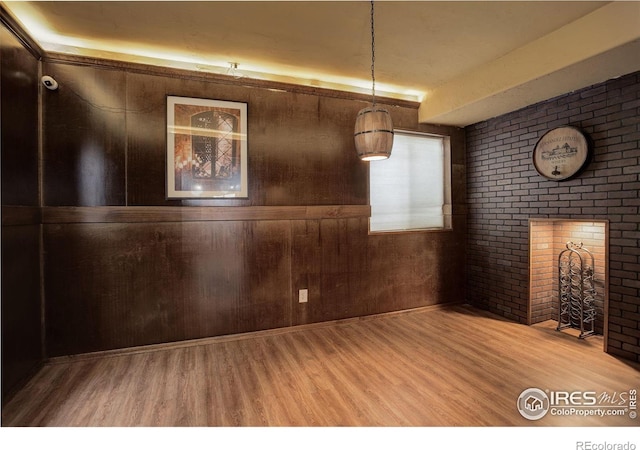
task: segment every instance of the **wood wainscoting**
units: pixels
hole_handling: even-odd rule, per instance
[[[303,206],[191,207],[42,207],[44,262],[46,358],[264,330],[382,313],[443,303],[452,298],[464,298],[463,283],[449,283],[462,265],[463,250],[460,245],[464,231],[462,222],[455,231],[412,233],[390,236],[368,236],[369,205],[311,205]],[[309,302],[298,303],[299,289],[309,289]]]
[[[639,387],[640,366],[603,353],[601,336],[582,340],[542,324],[533,327],[517,324],[465,305],[424,308],[377,316],[156,347],[59,359],[46,365],[2,411],[3,426],[638,426],[639,420],[625,416],[589,417],[547,415],[540,420],[530,421],[520,415],[516,406],[520,393],[531,387],[552,391],[590,391],[620,394]]]

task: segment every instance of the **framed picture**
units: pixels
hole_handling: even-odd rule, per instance
[[[248,198],[247,167],[247,104],[235,102],[171,96],[167,96],[167,199]]]

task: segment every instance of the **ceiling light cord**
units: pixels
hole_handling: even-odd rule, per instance
[[[374,11],[374,0],[371,0],[371,65],[372,87],[372,104],[374,108],[376,104],[375,93],[375,44]]]

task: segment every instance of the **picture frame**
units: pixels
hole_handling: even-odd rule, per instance
[[[248,198],[247,161],[247,103],[175,96],[169,95],[167,99],[166,190],[168,199],[193,199]]]

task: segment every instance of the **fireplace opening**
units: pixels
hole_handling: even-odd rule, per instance
[[[578,330],[576,336],[606,335],[606,316],[608,297],[608,221],[556,219],[530,219],[529,224],[530,247],[529,294],[528,321],[530,325],[547,321],[555,321],[560,333],[569,328]],[[578,257],[571,264],[583,264],[585,269],[592,271],[588,280],[590,290],[586,305],[593,310],[587,313],[588,319],[586,328],[588,332],[581,328],[579,320],[567,320],[567,312],[577,314],[577,305],[584,300],[574,298],[574,307],[567,303],[566,286],[567,279],[563,282],[562,266],[566,263],[568,246],[584,255],[582,262]],[[585,253],[581,248],[588,249]],[[563,301],[563,288],[565,292]]]

